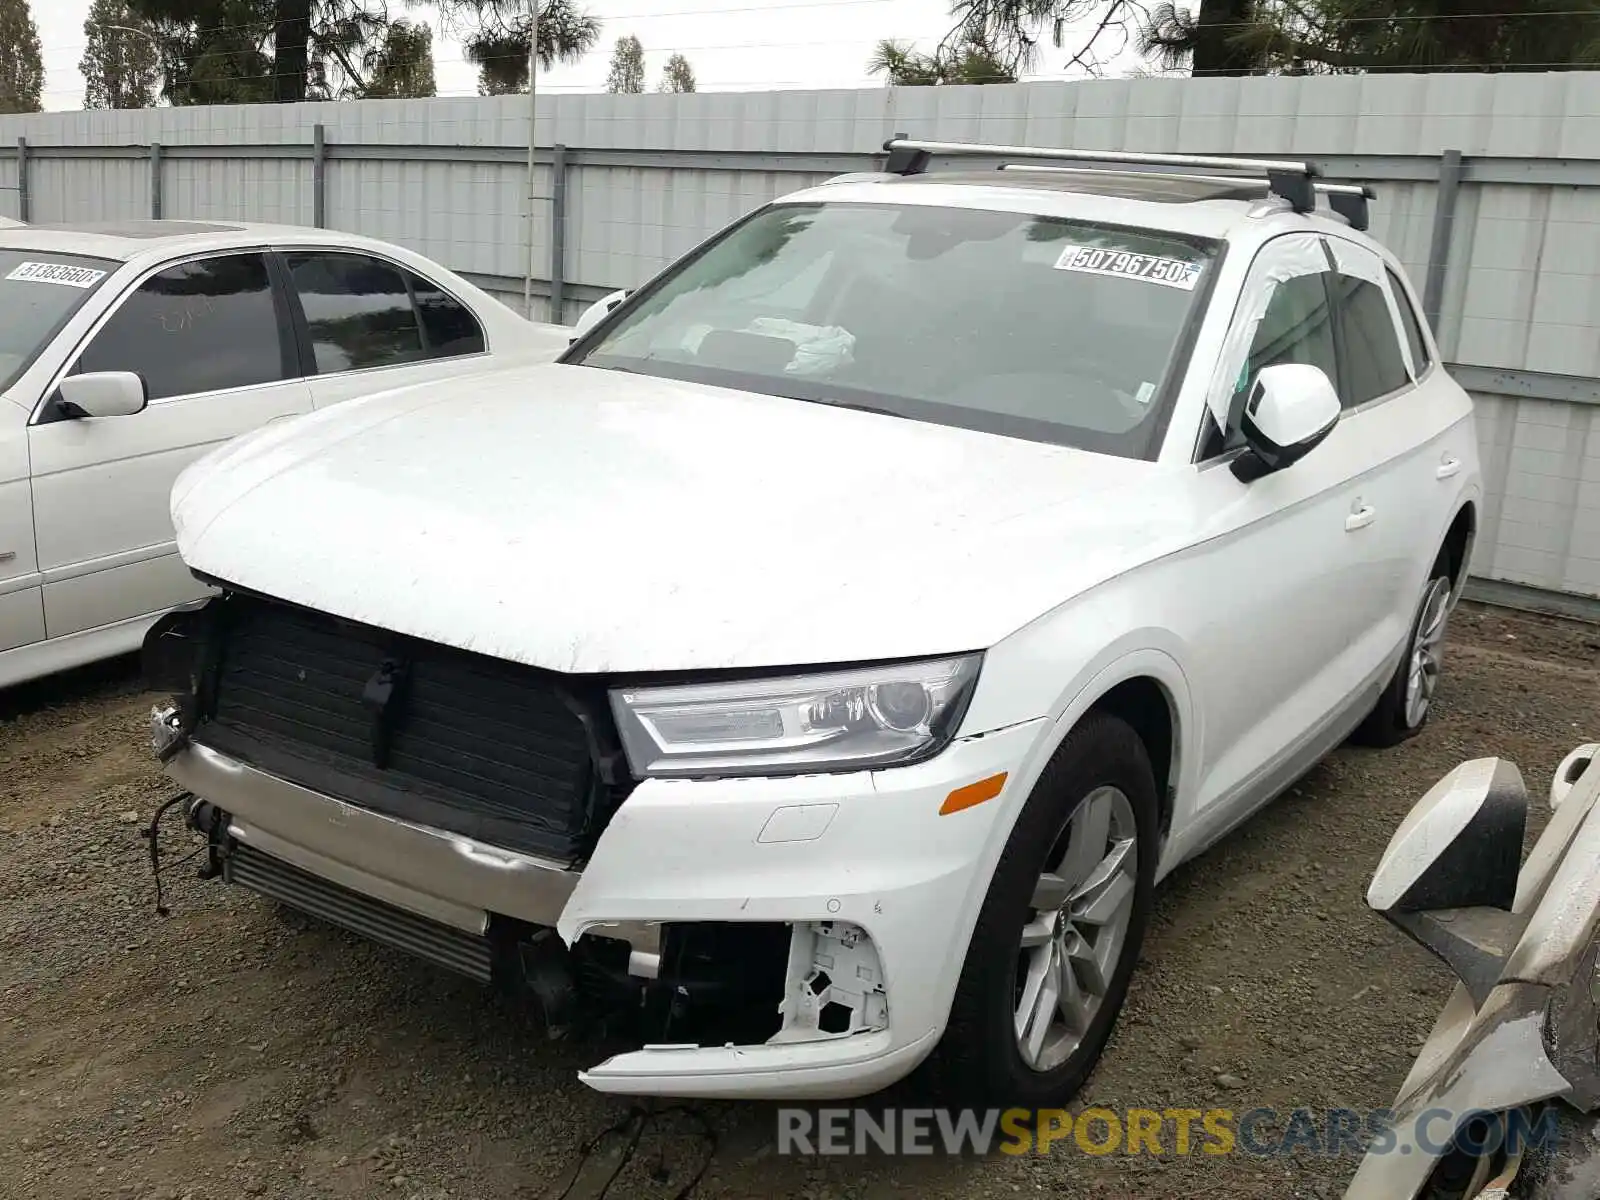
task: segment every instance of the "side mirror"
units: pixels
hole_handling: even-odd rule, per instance
[[[1514,764],[1496,757],[1465,762],[1438,782],[1413,808],[1394,834],[1371,881],[1366,898],[1369,906],[1449,965],[1479,1006],[1494,987],[1524,923],[1513,913],[1529,802],[1521,773]]]
[[[132,372],[96,372],[66,377],[59,384],[56,406],[65,415],[72,418],[129,416],[142,412],[148,404],[147,387],[142,377]]]
[[[573,343],[584,336],[604,319],[613,310],[625,300],[630,293],[626,290],[618,290],[604,297],[587,308],[580,316],[574,326],[568,344]]]
[[[1244,482],[1284,469],[1302,458],[1330,435],[1341,415],[1341,404],[1330,378],[1319,368],[1305,364],[1278,364],[1262,369],[1254,383],[1243,412],[1241,430],[1249,452],[1234,461],[1233,473]]]
[[[1559,809],[1596,758],[1600,758],[1600,743],[1590,743],[1579,747],[1570,753],[1558,767],[1552,780],[1549,796],[1549,805],[1552,811]]]

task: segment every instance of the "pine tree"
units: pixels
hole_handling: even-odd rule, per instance
[[[696,80],[691,64],[682,54],[673,53],[665,65],[659,91],[665,93],[692,93],[696,91]]]
[[[79,66],[86,83],[85,106],[90,109],[140,109],[154,105],[162,77],[161,55],[155,31],[122,0],[93,0],[84,28],[87,45]]]
[[[432,44],[434,35],[428,26],[400,20],[388,26],[382,46],[367,56],[366,65],[370,80],[360,94],[365,98],[429,98],[437,94]]]
[[[607,92],[615,94],[639,94],[645,90],[645,71],[643,46],[635,35],[627,35],[616,40],[606,85]]]
[[[28,113],[41,111],[44,73],[40,40],[27,0],[0,0],[0,113]]]

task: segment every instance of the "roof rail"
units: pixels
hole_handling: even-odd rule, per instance
[[[1370,225],[1369,201],[1376,199],[1376,193],[1370,186],[1361,184],[1314,182],[1312,186],[1314,194],[1327,196],[1330,209],[1343,218],[1355,229],[1366,232]],[[1271,181],[1268,177],[1238,175],[1224,176],[1162,171],[1149,173],[1152,177],[1195,179],[1224,184],[1260,186],[1271,190]],[[1079,166],[1063,166],[1033,162],[1021,163],[1002,163],[999,169],[1003,171],[1023,171],[1071,174],[1084,170]]]
[[[886,172],[901,175],[923,174],[934,154],[1048,160],[1086,164],[1126,165],[1176,168],[1189,174],[1205,171],[1240,171],[1266,175],[1270,193],[1288,201],[1297,212],[1314,212],[1316,191],[1313,181],[1322,175],[1319,166],[1307,161],[1218,156],[1027,147],[915,140],[897,136],[885,141],[883,149],[887,153]]]

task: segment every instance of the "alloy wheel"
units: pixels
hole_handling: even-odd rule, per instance
[[[1451,593],[1451,581],[1442,577],[1432,581],[1424,599],[1410,654],[1405,703],[1405,718],[1408,728],[1414,729],[1421,725],[1428,715],[1441,672],[1443,650]]]
[[[1081,1044],[1111,987],[1133,912],[1138,868],[1137,830],[1132,804],[1120,789],[1108,786],[1095,789],[1080,803],[1067,825],[1065,849],[1038,879],[1020,941],[1014,1020],[1016,1039],[1023,1061],[1035,1071],[1046,1072],[1062,1065]]]

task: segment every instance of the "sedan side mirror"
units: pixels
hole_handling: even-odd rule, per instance
[[[629,296],[628,290],[618,290],[604,297],[590,306],[582,313],[573,327],[573,331],[569,339],[569,344],[574,343],[588,333]]]
[[[142,412],[148,404],[147,387],[142,377],[136,373],[111,371],[87,373],[64,378],[59,385],[56,406],[63,415],[72,418],[129,416]]]
[[[1245,483],[1294,464],[1327,438],[1339,421],[1342,406],[1332,382],[1320,368],[1306,364],[1279,364],[1263,368],[1253,385],[1242,415],[1241,430],[1249,453],[1234,460],[1233,473]]]

